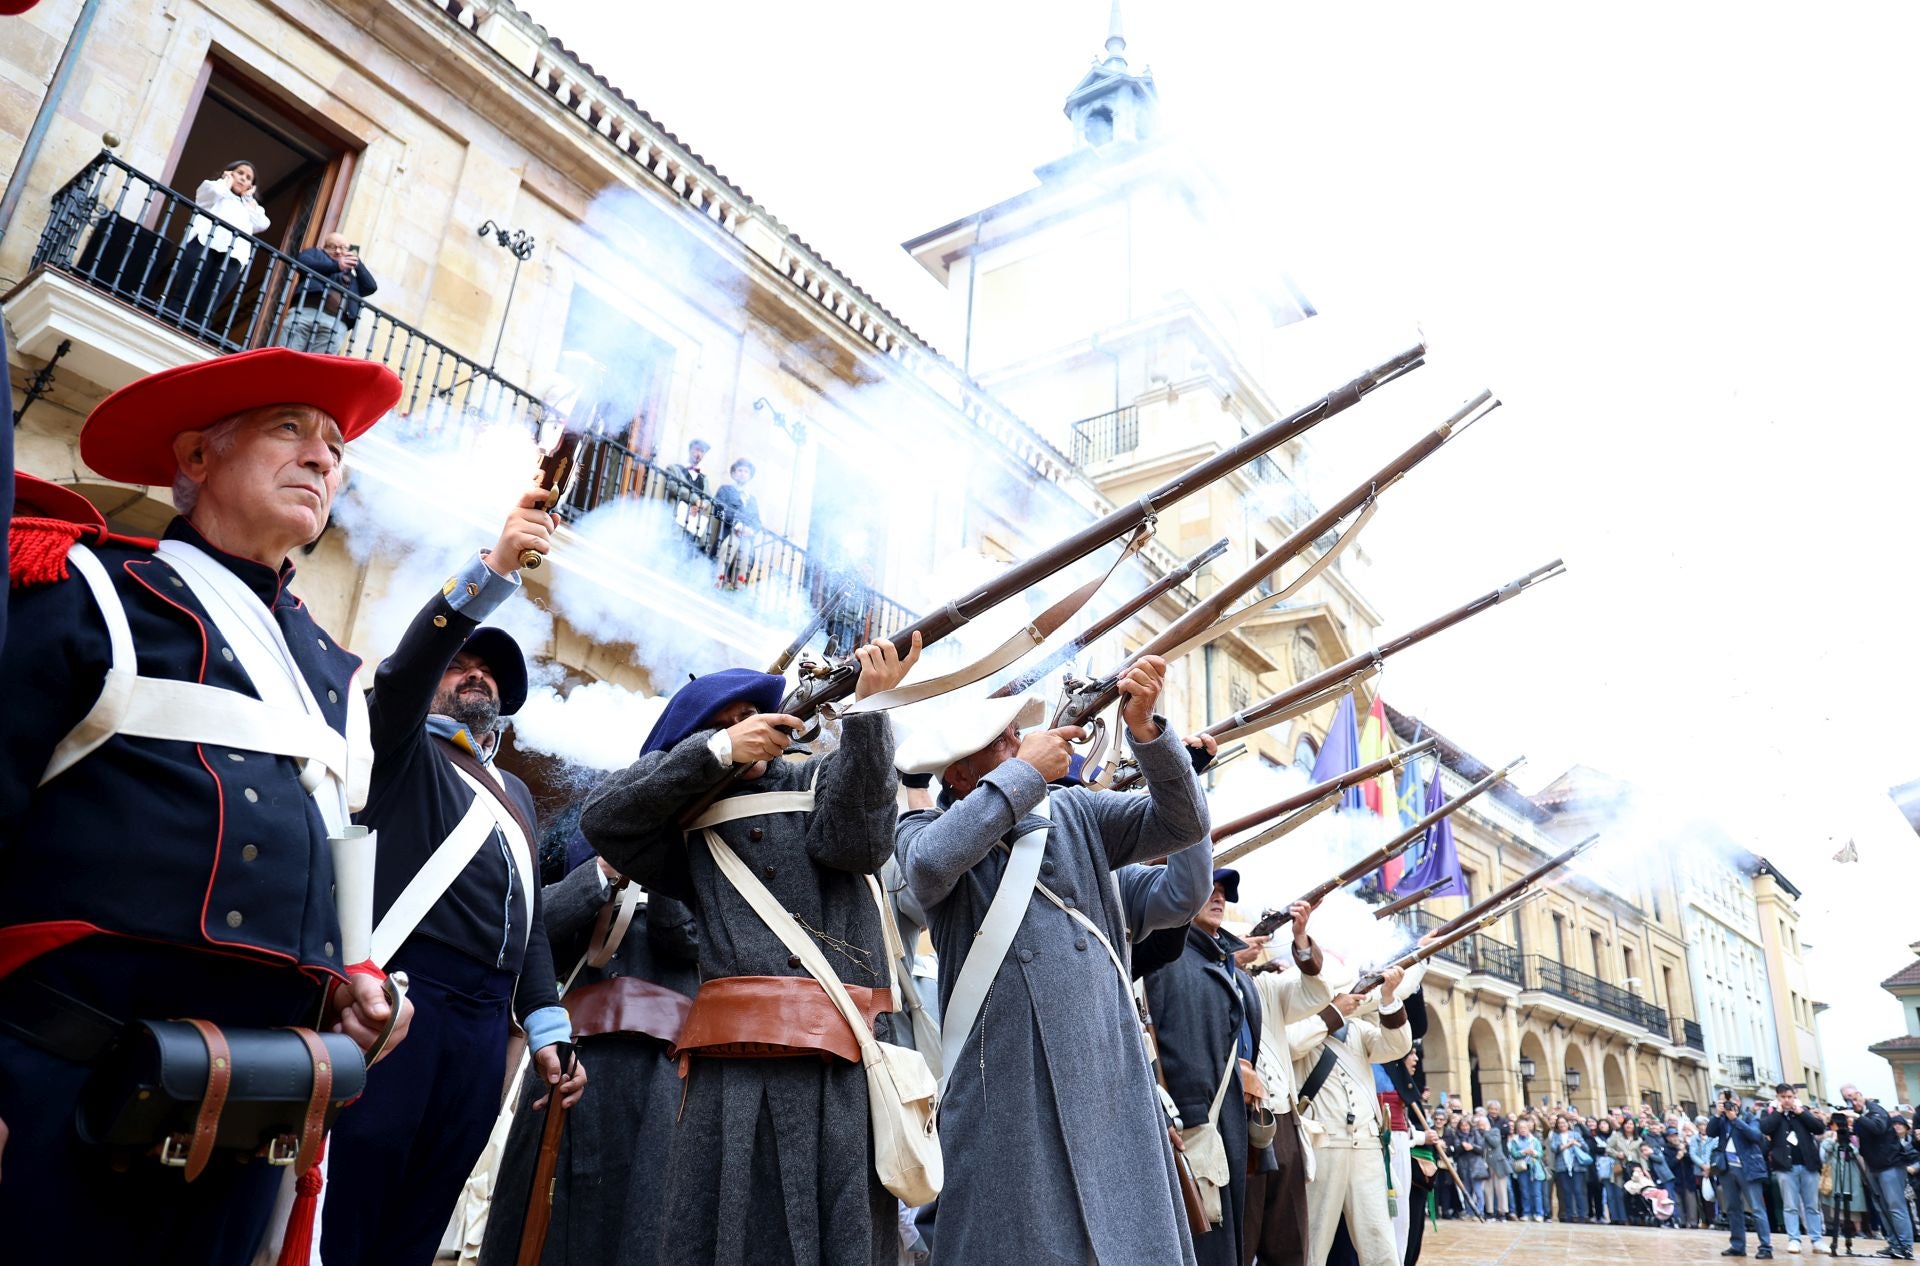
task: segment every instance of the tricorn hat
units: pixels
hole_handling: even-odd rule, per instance
[[[1024,730],[1040,723],[1045,714],[1044,703],[1036,696],[1012,696],[999,698],[930,701],[902,711],[896,718],[907,734],[896,750],[895,764],[901,773],[940,775],[948,766],[986,749],[1012,724]]]
[[[491,626],[482,626],[473,630],[464,643],[461,651],[477,656],[486,663],[494,678],[500,693],[499,714],[504,717],[515,715],[525,703],[528,691],[528,673],[524,655],[516,640],[503,629]]]
[[[86,465],[108,478],[129,483],[169,486],[178,472],[172,442],[180,433],[203,429],[240,412],[280,404],[310,405],[332,416],[347,442],[366,432],[398,402],[403,388],[398,377],[383,365],[355,358],[304,353],[276,347],[249,351],[184,365],[151,374],[113,392],[92,411],[81,429],[80,450]]]

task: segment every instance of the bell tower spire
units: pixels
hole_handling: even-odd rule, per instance
[[[1100,148],[1115,142],[1145,141],[1156,132],[1158,96],[1150,68],[1134,75],[1127,60],[1121,0],[1111,0],[1103,57],[1095,56],[1092,67],[1066,99],[1064,111],[1074,127],[1076,148]]]

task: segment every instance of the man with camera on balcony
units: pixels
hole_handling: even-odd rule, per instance
[[[375,293],[379,285],[360,257],[358,244],[351,244],[343,233],[328,233],[320,246],[304,249],[294,258],[306,270],[293,279],[289,310],[276,341],[280,345],[304,352],[340,354],[345,337],[350,337],[362,310],[361,300]]]

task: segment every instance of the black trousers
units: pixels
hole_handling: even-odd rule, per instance
[[[320,1002],[319,990],[298,972],[187,950],[94,936],[27,964],[0,992],[0,1118],[10,1130],[0,1176],[0,1260],[22,1263],[140,1262],[160,1266],[246,1266],[265,1234],[286,1169],[216,1154],[195,1181],[147,1156],[115,1157],[82,1146],[74,1129],[75,1110],[94,1068],[50,1054],[7,1026],[25,1015],[5,1001],[9,989],[36,979],[119,1019],[203,1018],[227,1028],[314,1024]]]
[[[397,951],[388,969],[408,972],[415,1012],[406,1040],[370,1071],[364,1096],[342,1113],[328,1141],[328,1176],[322,1216],[321,1256],[326,1266],[430,1266],[461,1193],[491,1131],[500,1104],[514,978],[427,938],[415,937]]]

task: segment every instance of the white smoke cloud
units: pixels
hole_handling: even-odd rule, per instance
[[[604,681],[580,684],[564,695],[550,685],[531,689],[526,705],[512,720],[514,741],[518,747],[560,758],[570,764],[593,770],[610,771],[624,768],[636,758],[643,740],[666,707],[666,697],[644,695]]]

